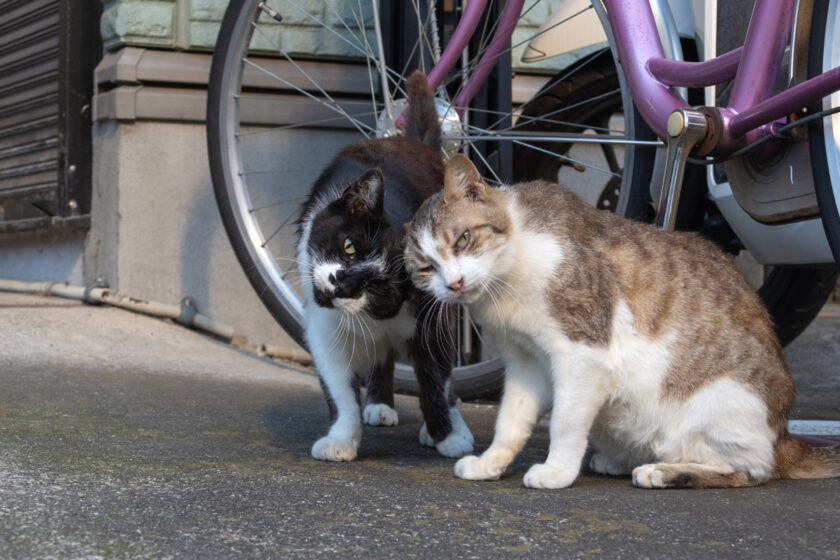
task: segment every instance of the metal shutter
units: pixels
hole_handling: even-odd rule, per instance
[[[8,0],[0,3],[0,231],[5,231],[84,223],[90,207],[90,99],[92,87],[92,71],[99,54],[98,23],[98,2],[62,0]]]

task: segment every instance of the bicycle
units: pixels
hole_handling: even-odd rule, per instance
[[[789,342],[813,319],[831,291],[837,276],[825,247],[817,247],[806,257],[767,259],[767,233],[748,231],[749,222],[806,224],[813,239],[814,205],[749,216],[716,188],[725,182],[708,180],[715,204],[706,200],[707,178],[695,168],[687,173],[683,189],[680,182],[690,151],[716,157],[708,172],[720,174],[722,159],[762,143],[747,154],[760,171],[786,165],[794,150],[800,167],[803,140],[784,135],[808,106],[821,117],[808,119],[807,168],[814,167],[819,208],[834,256],[840,256],[840,164],[840,150],[832,139],[840,130],[839,115],[819,112],[822,97],[840,88],[838,0],[817,2],[817,15],[805,18],[794,0],[759,0],[744,47],[698,63],[679,60],[680,40],[666,23],[657,27],[650,4],[632,0],[572,1],[558,22],[552,19],[531,38],[513,41],[539,54],[536,38],[549,38],[582,17],[599,24],[607,46],[582,49],[580,58],[539,84],[530,98],[514,108],[510,82],[496,69],[497,108],[470,102],[499,61],[509,56],[515,24],[539,5],[510,0],[502,7],[483,0],[470,0],[449,39],[447,15],[432,2],[414,1],[406,13],[384,19],[379,11],[398,10],[405,4],[351,3],[325,4],[320,16],[308,12],[296,1],[233,0],[226,11],[214,56],[208,95],[208,143],[214,188],[225,227],[237,255],[257,293],[292,338],[302,343],[300,296],[295,287],[293,219],[310,181],[281,181],[290,171],[266,169],[258,156],[270,153],[270,142],[299,130],[331,128],[348,140],[399,133],[400,115],[405,106],[400,82],[416,67],[428,72],[430,84],[436,89],[447,151],[468,150],[492,181],[549,178],[574,184],[586,173],[602,173],[606,179],[584,194],[591,203],[627,217],[700,230],[734,254],[742,244],[774,266],[758,289],[776,322],[782,342]],[[454,373],[456,393],[466,398],[494,393],[500,387],[502,364],[492,357],[492,345],[471,338],[473,331],[465,326],[459,334],[461,364]],[[281,21],[320,23],[324,37],[356,56],[318,64],[296,56],[284,45]],[[802,28],[816,37],[808,46],[811,79],[770,96],[786,45],[801,48]],[[697,89],[734,79],[728,107],[715,108],[712,98],[697,112]],[[732,190],[760,182],[741,156],[725,164],[733,177]],[[280,126],[267,126],[267,107],[280,108],[276,98],[289,94]],[[416,392],[410,367],[397,365],[397,388]],[[382,24],[400,17],[403,45]],[[665,59],[658,32],[664,28],[674,59]],[[597,164],[579,155],[594,144]],[[305,102],[314,106],[304,121],[296,117]],[[654,0],[659,13],[669,14],[666,2]],[[657,194],[658,176],[671,177]],[[679,86],[687,87],[690,103],[679,95]],[[826,101],[828,111],[839,104],[836,96]],[[385,53],[402,53],[388,64]],[[573,181],[562,181],[567,174],[579,174]],[[797,33],[788,41],[794,18]],[[790,62],[791,75],[802,67]],[[760,226],[781,231],[789,226]],[[818,244],[799,241],[794,247]]]

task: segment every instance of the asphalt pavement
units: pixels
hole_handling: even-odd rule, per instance
[[[494,482],[463,482],[452,475],[453,462],[418,444],[417,435],[422,423],[416,398],[397,397],[400,425],[393,428],[366,427],[358,459],[351,463],[320,463],[309,456],[310,445],[328,429],[326,405],[312,370],[263,360],[172,323],[112,308],[86,306],[70,300],[0,293],[0,558],[502,558],[840,558],[840,480],[776,481],[755,489],[654,492],[633,488],[628,478],[605,477],[585,472],[569,490],[543,491],[522,488],[523,472],[545,457],[549,437],[541,425],[506,477]],[[793,416],[840,421],[840,307],[829,307],[786,352],[799,390]],[[492,437],[495,406],[465,402],[460,407],[481,451]]]

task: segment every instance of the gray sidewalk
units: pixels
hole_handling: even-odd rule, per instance
[[[839,558],[840,479],[774,482],[757,489],[716,491],[645,491],[632,488],[628,480],[585,473],[570,490],[536,492],[520,486],[527,466],[544,458],[548,442],[544,427],[538,430],[508,476],[497,482],[477,483],[454,479],[451,461],[416,443],[421,421],[416,398],[398,397],[399,427],[366,429],[358,461],[347,464],[320,463],[309,457],[310,444],[328,428],[326,406],[311,371],[275,365],[169,323],[115,309],[84,306],[72,301],[0,293],[0,558],[127,558],[447,557],[762,558]],[[830,307],[787,352],[799,390],[794,415],[840,421],[840,308]],[[495,411],[493,406],[465,404],[461,407],[482,451],[490,441]]]

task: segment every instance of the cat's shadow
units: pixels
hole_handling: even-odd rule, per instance
[[[309,458],[312,444],[327,433],[330,427],[328,412],[321,396],[317,399],[287,402],[267,407],[263,411],[264,422],[269,432],[269,445],[283,452],[291,454],[297,458]],[[422,424],[422,417],[413,411],[397,405],[397,409],[400,420],[397,426],[374,426],[364,425],[362,439],[358,453],[358,459],[381,461],[392,463],[403,463],[408,459],[413,464],[425,465],[447,460],[434,449],[420,444],[419,435]],[[484,446],[489,445],[489,439],[478,443]]]

